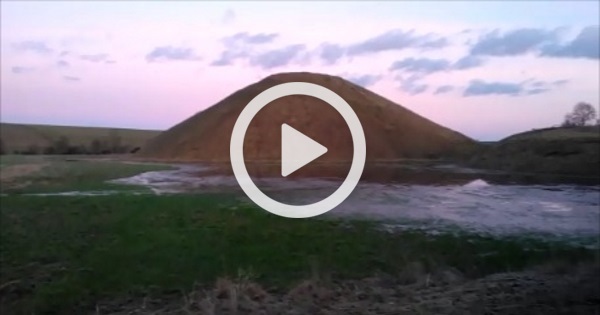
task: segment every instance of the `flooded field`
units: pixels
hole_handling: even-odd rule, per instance
[[[303,308],[288,297],[308,296],[321,307],[336,305],[342,315],[351,307],[364,311],[378,303],[396,315],[402,307],[408,314],[423,313],[420,305],[456,305],[452,313],[468,314],[474,304],[490,309],[519,304],[527,315],[531,306],[521,303],[525,290],[531,301],[574,305],[571,310],[597,302],[597,254],[600,219],[600,186],[595,179],[544,177],[483,171],[426,162],[368,164],[359,185],[343,203],[318,219],[290,220],[266,213],[248,200],[234,177],[219,165],[166,164],[117,159],[80,159],[44,158],[39,169],[3,179],[2,212],[3,266],[0,276],[4,285],[0,308],[16,310],[7,314],[51,313],[56,314],[133,314],[151,297],[158,313],[181,309],[181,297],[169,292],[189,292],[190,297],[204,295],[218,297],[225,278],[236,286],[249,282],[258,287],[278,288],[253,308],[278,310]],[[270,197],[289,204],[308,204],[325,198],[338,188],[346,170],[344,165],[312,165],[305,173],[284,179],[276,176],[280,165],[265,163],[248,167],[254,182]],[[305,287],[306,281],[317,290],[338,290],[339,301],[323,300]],[[314,308],[297,314],[316,313]],[[352,219],[364,218],[374,225]],[[457,294],[466,298],[456,303]],[[20,165],[7,163],[4,169]],[[556,294],[546,293],[550,287]]]
[[[597,246],[600,233],[600,186],[596,180],[531,176],[485,172],[446,165],[414,165],[403,167],[391,165],[381,165],[366,169],[364,178],[348,199],[324,216],[345,217],[357,217],[382,221],[388,229],[425,229],[431,233],[460,230],[485,234],[518,236],[523,235],[538,235],[544,237],[558,237],[591,246]],[[233,191],[243,198],[245,197],[233,175],[214,174],[209,166],[189,165],[180,165],[177,170],[148,172],[112,182],[148,186],[156,194]],[[341,179],[333,177],[281,179],[269,177],[254,178],[257,184],[265,193],[279,201],[297,205],[313,203],[328,196],[339,186]],[[380,179],[372,174],[384,174]]]

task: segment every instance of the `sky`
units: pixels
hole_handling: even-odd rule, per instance
[[[518,132],[558,125],[577,102],[588,102],[598,109],[600,102],[599,1],[593,1],[382,1],[307,1],[303,2],[283,1],[42,1],[8,1],[1,1],[0,37],[1,49],[1,122],[156,129],[165,130],[219,101],[232,93],[269,75],[281,72],[306,71],[336,75],[363,86],[435,122],[482,141],[494,141]]]

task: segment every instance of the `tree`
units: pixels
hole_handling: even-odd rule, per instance
[[[95,139],[91,142],[90,147],[90,153],[93,154],[101,154],[103,149],[104,145],[101,140],[97,139]]]
[[[29,145],[25,151],[22,151],[22,154],[29,155],[36,155],[41,153],[42,152],[41,148],[37,145],[35,144],[31,144],[33,145]]]
[[[6,154],[7,153],[5,148],[4,143],[2,139],[0,139],[0,155]]]
[[[561,126],[564,127],[574,127],[576,126],[573,121],[573,116],[570,112],[569,114],[566,114],[563,122]]]
[[[588,103],[581,102],[576,104],[572,112],[566,115],[563,124],[564,128],[565,127],[585,126],[589,122],[595,121],[593,120],[596,119],[596,111],[594,107]]]
[[[121,144],[122,140],[118,130],[114,129],[110,131],[109,138],[109,144],[111,153],[115,154],[116,153],[120,153],[121,149]]]
[[[68,154],[69,149],[70,147],[69,140],[66,136],[61,136],[60,138],[55,141],[53,147],[55,155],[56,154]]]

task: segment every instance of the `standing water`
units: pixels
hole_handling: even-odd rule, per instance
[[[586,182],[530,177],[516,177],[510,174],[490,173],[450,166],[412,167],[412,171],[396,178],[387,177],[385,181],[371,180],[361,181],[349,198],[325,216],[362,218],[384,222],[390,228],[425,229],[432,232],[458,229],[483,234],[516,236],[521,235],[555,237],[597,247],[600,233],[600,186],[596,181]],[[201,175],[210,168],[205,166],[183,165],[176,170],[148,172],[139,175],[114,181],[118,183],[143,185],[149,187],[157,194],[208,192],[222,191],[242,193],[234,176],[218,175]],[[340,185],[340,179],[303,178],[290,180],[277,178],[256,178],[257,185],[271,197],[290,204],[306,204],[315,202],[328,196]]]

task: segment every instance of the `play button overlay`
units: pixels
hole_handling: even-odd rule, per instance
[[[282,124],[281,133],[282,139],[281,170],[282,176],[286,177],[327,152],[327,148],[288,125],[286,124]]]
[[[290,218],[308,218],[323,214],[333,209],[345,200],[352,192],[358,183],[362,175],[366,158],[366,142],[361,123],[353,110],[345,100],[331,90],[316,84],[304,82],[290,82],[274,86],[264,91],[251,100],[240,114],[233,128],[230,144],[230,159],[233,172],[238,183],[244,192],[252,201],[265,210],[280,216]],[[293,205],[282,203],[271,198],[261,191],[251,179],[245,164],[243,148],[245,135],[251,121],[262,108],[274,100],[291,95],[303,95],[315,97],[327,103],[338,111],[348,126],[352,137],[353,147],[353,159],[347,176],[340,186],[328,197],[315,203],[304,205]],[[288,125],[284,123],[281,128],[282,146],[281,175],[286,177],[313,161],[327,152],[327,148]]]

